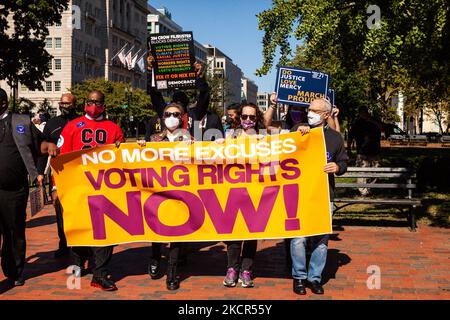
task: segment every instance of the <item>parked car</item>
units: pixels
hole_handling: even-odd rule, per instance
[[[393,135],[396,136],[402,136],[406,138],[409,135],[395,124],[390,124],[384,123],[382,127],[382,139],[387,139],[391,136]]]
[[[442,136],[442,135],[436,132],[430,132],[426,133],[422,133],[427,136],[427,138],[428,142],[433,143],[439,143]]]

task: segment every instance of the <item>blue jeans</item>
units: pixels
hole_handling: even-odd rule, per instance
[[[329,235],[325,234],[326,235],[321,235],[309,237],[292,238],[291,243],[292,271],[292,275],[294,279],[298,279],[321,282],[322,273],[326,263],[327,255],[327,251]],[[312,251],[308,269],[306,263],[306,249],[307,241],[310,241],[311,249]],[[331,201],[330,206],[331,210],[333,210],[333,204]]]

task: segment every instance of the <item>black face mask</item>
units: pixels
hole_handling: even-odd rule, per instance
[[[76,112],[74,108],[64,108],[60,107],[60,111],[62,116],[64,117],[68,117],[72,116],[76,114]]]
[[[234,119],[228,116],[226,116],[226,121],[225,119],[226,124],[231,125],[234,123]]]

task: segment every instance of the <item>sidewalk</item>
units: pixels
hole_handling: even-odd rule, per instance
[[[223,287],[222,282],[226,269],[226,248],[223,243],[198,243],[189,257],[188,264],[182,271],[181,288],[175,292],[166,291],[164,278],[152,281],[147,274],[147,264],[151,250],[149,244],[117,245],[110,267],[119,288],[116,292],[104,292],[90,287],[90,275],[81,278],[81,289],[69,290],[66,285],[67,277],[65,270],[70,263],[70,259],[57,260],[53,259],[53,252],[57,247],[58,239],[53,208],[49,206],[27,223],[27,264],[25,268],[26,285],[7,290],[4,276],[0,271],[0,300],[13,299],[226,299],[370,299],[450,299],[450,230],[419,225],[418,233],[410,233],[406,227],[373,227],[345,226],[334,233],[329,243],[328,259],[324,279],[325,296],[312,295],[309,290],[307,296],[297,296],[292,291],[292,281],[285,269],[284,245],[283,240],[259,241],[255,265],[255,288],[245,289],[240,287],[232,288]],[[379,266],[381,273],[381,290],[368,290],[366,282],[369,276],[366,269],[372,265]]]

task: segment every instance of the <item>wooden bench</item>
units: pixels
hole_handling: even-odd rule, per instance
[[[409,138],[409,145],[414,145],[425,146],[428,144],[428,140],[426,135],[410,135]]]
[[[450,147],[450,135],[443,135],[440,139],[440,140],[442,144],[441,146],[444,147]]]
[[[391,145],[407,145],[408,143],[408,141],[407,136],[401,135],[392,135],[390,136],[389,136],[388,140]]]
[[[386,205],[398,208],[402,214],[404,206],[409,208],[407,218],[410,231],[416,232],[416,222],[415,211],[417,207],[421,206],[421,201],[417,199],[413,199],[412,193],[416,186],[412,180],[416,178],[416,174],[407,168],[373,167],[364,168],[360,167],[349,167],[345,174],[336,178],[336,190],[338,193],[340,188],[345,190],[354,189],[360,194],[358,189],[361,188],[391,190],[401,190],[404,195],[400,195],[390,196],[385,195],[369,197],[360,196],[348,197],[350,196],[342,197],[336,196],[334,200],[335,212],[347,206],[355,204],[367,204]],[[350,182],[341,181],[349,178],[354,179],[358,178],[373,179],[376,181],[363,183]]]

